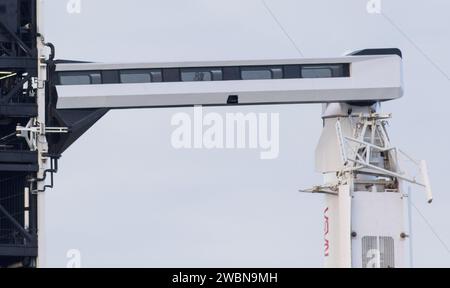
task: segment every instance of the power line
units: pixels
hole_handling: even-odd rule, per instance
[[[381,13],[382,16],[400,33],[428,62],[435,67],[435,69],[439,71],[448,81],[450,81],[450,77],[432,58],[428,56],[428,54],[423,51],[423,49],[412,40],[391,18],[384,13]]]
[[[261,0],[261,1],[266,9],[282,31],[289,40],[294,47],[301,56],[304,57],[304,55],[300,48],[298,47],[296,43],[286,30],[273,12],[268,5],[265,0]]]
[[[445,242],[439,235],[435,229],[431,224],[426,218],[423,214],[414,203],[414,202],[411,201],[411,204],[421,217],[424,221],[428,227],[434,235],[439,241],[446,250],[449,255],[450,255],[450,249],[448,245]]]

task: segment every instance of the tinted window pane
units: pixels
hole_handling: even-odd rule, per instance
[[[283,77],[283,70],[280,66],[279,68],[277,67],[278,68],[273,68],[271,69],[272,73],[272,79],[282,79]]]
[[[162,80],[162,74],[160,70],[137,70],[133,71],[121,71],[120,75],[120,79],[121,83],[140,83],[161,82]]]
[[[60,80],[61,85],[89,85],[90,83],[90,77],[87,75],[73,76],[65,75],[61,75]]]
[[[91,73],[87,72],[64,72],[66,73],[61,73],[59,78],[61,86],[62,85],[84,85],[97,84],[101,84],[102,82],[101,74],[95,72]]]
[[[147,83],[151,82],[151,75],[148,73],[124,73],[120,75],[121,83]]]
[[[94,74],[90,74],[91,80],[91,84],[102,84],[102,78],[100,73],[96,73]]]
[[[348,66],[349,65],[343,64],[332,64],[328,65],[310,65],[302,66],[301,75],[302,73],[302,78],[319,78],[342,77],[349,77]]]
[[[181,77],[182,81],[210,81],[212,80],[212,76],[211,72],[203,71],[184,71],[183,73],[182,71]]]
[[[240,72],[240,68],[238,67],[223,67],[223,80],[240,80],[241,78]]]
[[[302,78],[328,78],[333,76],[332,71],[329,67],[303,67],[302,70],[301,75],[302,73]]]
[[[300,66],[298,65],[286,65],[284,68],[284,78],[287,79],[291,79],[300,78]]]
[[[190,68],[188,69],[182,69],[181,72],[181,80],[184,81],[213,81],[222,80],[223,78],[221,69],[210,69],[194,68]]]
[[[162,71],[160,70],[153,70],[155,71],[151,71],[151,74],[152,82],[162,82]]]
[[[247,80],[268,79],[282,79],[283,77],[283,71],[282,67],[242,67],[241,70],[241,76],[243,80]]]
[[[241,72],[241,76],[243,80],[247,80],[266,79],[270,79],[272,78],[272,74],[270,70],[266,69],[243,68],[242,68]]]

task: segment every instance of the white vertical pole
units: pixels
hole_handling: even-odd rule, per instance
[[[408,224],[409,244],[409,254],[410,268],[414,268],[413,249],[413,241],[412,236],[413,238],[412,231],[412,199],[411,186],[408,186]]]
[[[339,255],[340,259],[339,264],[339,268],[352,268],[352,256],[351,225],[352,215],[351,211],[352,207],[352,199],[351,195],[353,191],[352,190],[352,184],[348,184],[340,186],[338,199],[339,207]]]
[[[29,195],[30,191],[29,187],[26,187],[24,190],[24,206],[26,210],[24,212],[24,227],[27,231],[29,228],[29,223],[30,225],[29,219],[30,221],[29,214],[30,216],[29,210],[30,206]]]
[[[45,83],[47,76],[46,65],[43,61],[45,60],[45,48],[42,37],[43,33],[43,21],[42,16],[43,0],[36,0],[36,7],[37,31],[40,36],[37,37],[38,63],[38,84],[37,95],[38,115],[37,120],[39,125],[45,125],[46,114],[45,107]],[[37,267],[45,267],[46,262],[45,253],[45,193],[38,193],[37,197],[38,237],[38,252]],[[48,147],[46,137],[43,133],[39,133],[37,144],[39,164],[39,170],[37,174],[37,179],[43,179],[48,165],[48,159],[44,156],[48,151]],[[46,181],[37,181],[37,190],[43,190]]]

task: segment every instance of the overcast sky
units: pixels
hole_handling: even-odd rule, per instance
[[[323,196],[299,194],[298,189],[322,183],[322,177],[314,171],[314,152],[322,127],[320,105],[290,105],[282,106],[209,108],[205,110],[220,112],[280,112],[280,154],[277,160],[260,160],[258,150],[176,150],[170,145],[171,118],[176,111],[192,113],[191,109],[123,110],[110,112],[63,155],[56,181],[56,188],[46,192],[46,242],[49,266],[66,266],[66,250],[77,249],[82,253],[82,266],[212,267],[321,267],[323,263]],[[339,56],[351,51],[371,47],[397,47],[403,50],[406,94],[402,99],[383,105],[383,111],[393,113],[394,117],[389,128],[392,140],[410,154],[428,161],[435,198],[433,205],[427,205],[422,190],[415,191],[413,201],[443,240],[450,245],[450,196],[447,179],[450,161],[448,123],[450,59],[447,54],[450,49],[450,2],[446,0],[414,1],[382,1],[382,14],[368,14],[365,0],[266,0],[270,13],[259,0],[82,0],[81,14],[67,14],[66,0],[46,0],[45,17],[45,39],[56,44],[57,58],[105,62],[134,62],[203,60],[294,58],[303,57]],[[450,255],[415,210],[413,215],[415,266],[450,266]]]

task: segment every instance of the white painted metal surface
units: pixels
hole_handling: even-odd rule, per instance
[[[97,64],[87,63],[57,64],[57,72],[78,71],[100,71],[107,70],[186,67],[221,67],[237,65],[278,65],[301,64],[334,63],[350,63],[350,77],[305,79],[286,79],[211,81],[181,82],[169,82],[126,84],[72,85],[57,85],[58,101],[57,108],[62,109],[95,108],[124,108],[211,105],[226,105],[230,95],[237,95],[239,99],[239,104],[247,105],[254,104],[324,103],[373,100],[378,101],[391,100],[401,97],[403,93],[402,80],[402,62],[400,57],[396,55],[380,55],[378,56],[350,56],[338,58],[277,60],[264,61],[169,63],[129,64]]]
[[[406,209],[407,201],[407,191],[404,191],[406,181],[426,188],[428,203],[432,199],[429,180],[424,162],[415,161],[422,171],[422,179],[416,179],[399,170],[401,166],[396,147],[391,145],[386,128],[390,116],[376,113],[377,105],[362,107],[339,103],[326,105],[324,112],[324,128],[316,152],[316,169],[324,175],[324,184],[314,188],[310,191],[326,194],[325,223],[325,267],[391,268],[398,267],[408,267],[410,257],[408,247],[410,239]]]
[[[407,198],[403,193],[393,192],[378,192],[354,191],[352,202],[352,229],[357,235],[351,238],[352,259],[353,267],[362,268],[405,268],[409,266],[408,259],[408,245],[409,239],[406,237],[402,238],[402,233],[408,233],[407,217],[405,217],[405,211],[407,203]],[[372,247],[362,244],[369,239],[369,237],[376,237]]]
[[[38,36],[37,42],[38,56],[38,88],[37,95],[38,113],[37,122],[45,125],[46,118],[45,83],[47,79],[47,65],[44,63],[45,59],[45,54],[44,37]],[[38,193],[38,250],[37,267],[45,267],[46,261],[45,233],[41,233],[45,230],[45,195],[42,193]],[[46,135],[40,132],[37,141],[37,147],[39,163],[39,170],[37,174],[38,179],[43,179],[48,165],[48,159],[44,156],[48,151],[48,145]],[[37,29],[38,35],[43,32],[43,18],[41,12],[43,8],[44,1],[39,0],[36,1],[37,15]],[[44,190],[45,181],[38,181],[37,186],[37,190]]]
[[[326,63],[330,64],[351,63],[357,63],[366,62],[361,65],[367,65],[367,61],[396,58],[398,60],[392,62],[397,63],[397,68],[401,68],[401,58],[396,55],[370,55],[368,56],[351,56],[320,58],[299,58],[277,59],[245,60],[211,61],[190,61],[168,62],[134,63],[62,63],[58,64],[56,70],[57,72],[68,71],[78,71],[83,70],[87,71],[102,70],[113,70],[118,69],[122,70],[135,69],[175,68],[188,67],[222,67],[245,66],[285,65],[300,64],[321,64]],[[380,63],[372,62],[373,71],[370,73],[378,73],[384,70]],[[399,70],[393,71],[391,72],[394,74],[399,72]],[[388,60],[385,62],[390,62],[393,60]]]

